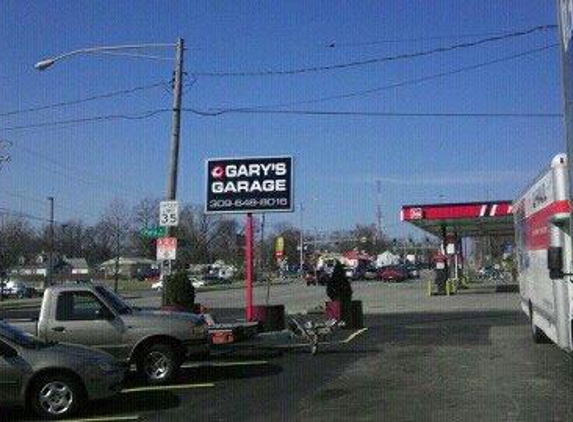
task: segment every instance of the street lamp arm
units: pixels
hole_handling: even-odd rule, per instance
[[[103,53],[111,53],[115,51],[128,50],[154,49],[157,48],[175,48],[177,44],[169,43],[155,43],[153,44],[123,45],[113,46],[102,46],[86,48],[76,50],[61,54],[52,58],[47,58],[36,63],[35,68],[41,71],[46,69],[56,62],[66,58],[80,54]]]

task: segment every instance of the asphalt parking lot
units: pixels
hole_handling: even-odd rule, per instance
[[[419,280],[395,285],[372,282],[354,284],[355,297],[364,301],[366,331],[358,333],[350,330],[338,333],[347,342],[326,346],[315,356],[302,349],[284,352],[254,351],[221,356],[209,363],[193,362],[188,365],[175,385],[149,389],[134,379],[129,379],[125,390],[118,398],[89,404],[81,416],[83,420],[202,421],[351,421],[441,421],[445,420],[462,421],[573,421],[573,367],[570,356],[551,344],[535,345],[530,340],[527,322],[519,310],[517,293],[467,292],[453,297],[427,297]],[[273,287],[271,301],[285,303],[289,312],[300,312],[322,302],[325,289],[292,284]],[[242,291],[200,293],[198,300],[227,316],[241,314]],[[0,410],[0,420],[33,420],[19,410]],[[138,300],[138,304],[150,306],[159,303],[156,295],[150,295]],[[256,292],[257,301],[264,300],[267,291],[260,287]]]

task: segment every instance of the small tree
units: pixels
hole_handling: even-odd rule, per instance
[[[170,306],[179,307],[186,311],[193,311],[195,300],[195,289],[185,271],[178,271],[167,277],[164,282],[165,296],[165,305]]]

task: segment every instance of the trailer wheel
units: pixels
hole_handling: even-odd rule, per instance
[[[531,302],[529,305],[529,316],[531,333],[533,342],[536,344],[548,343],[548,339],[544,332],[538,327],[535,324],[533,318],[533,308]]]

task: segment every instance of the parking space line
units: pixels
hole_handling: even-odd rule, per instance
[[[182,368],[186,369],[206,367],[229,367],[238,366],[265,365],[269,362],[265,360],[254,360],[252,361],[240,361],[232,362],[234,361],[216,362],[209,362],[205,363],[201,362],[195,363],[190,363],[182,365]]]
[[[343,343],[348,343],[355,339],[355,338],[363,333],[369,329],[367,327],[363,327],[365,328],[360,329],[353,333],[347,338],[344,341],[343,339]]]
[[[79,419],[75,419],[67,420],[67,422],[109,422],[132,421],[136,421],[140,420],[140,415],[133,415],[131,416],[121,416],[99,417],[87,418]]]
[[[126,389],[122,390],[123,394],[136,392],[155,391],[181,390],[186,389],[207,388],[211,388],[215,386],[213,383],[203,383],[201,384],[185,384],[175,385],[155,386],[151,386],[131,388]]]

